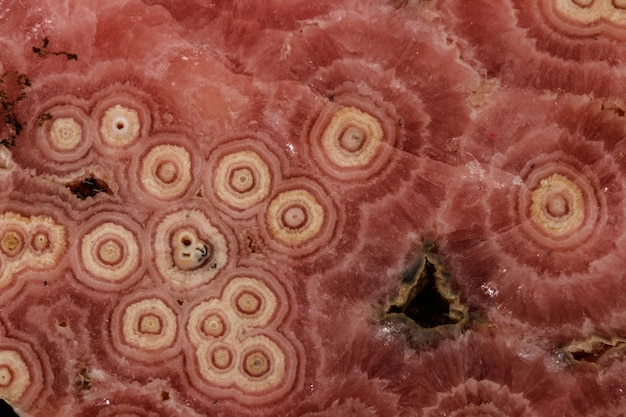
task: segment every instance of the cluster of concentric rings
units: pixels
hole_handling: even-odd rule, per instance
[[[0,262],[0,287],[4,287],[12,283],[14,276],[24,269],[29,268],[42,270],[54,266],[59,260],[61,254],[67,245],[64,226],[56,223],[52,218],[45,216],[24,217],[16,213],[6,212],[0,215]]]
[[[113,347],[125,357],[138,363],[148,365],[165,360],[171,360],[183,352],[187,358],[187,373],[193,386],[200,392],[213,399],[236,399],[240,404],[256,405],[279,398],[293,386],[298,366],[295,351],[291,341],[281,333],[278,327],[285,316],[288,296],[276,279],[268,272],[255,268],[243,268],[231,272],[218,296],[207,298],[187,307],[171,301],[165,296],[154,291],[137,291],[123,298],[112,313],[109,331]]]
[[[187,353],[191,366],[188,370],[195,385],[201,390],[209,388],[223,396],[234,396],[244,403],[255,402],[262,398],[263,393],[271,391],[273,396],[280,395],[293,383],[294,371],[296,365],[293,361],[294,355],[291,342],[275,329],[282,319],[280,309],[284,302],[285,293],[276,294],[277,282],[268,272],[247,269],[233,272],[219,297],[210,298],[197,304],[191,309],[186,325],[187,334],[191,345]]]

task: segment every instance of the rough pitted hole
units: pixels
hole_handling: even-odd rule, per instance
[[[170,395],[168,391],[163,390],[160,395],[161,401],[166,401],[170,399]]]
[[[610,351],[615,351],[619,350],[623,352],[623,350],[626,346],[626,342],[622,340],[614,340],[612,341],[599,339],[594,338],[593,342],[587,344],[581,345],[576,344],[568,346],[564,350],[571,355],[572,359],[578,362],[583,361],[590,363],[596,362]]]
[[[84,200],[89,197],[93,197],[99,193],[109,194],[110,190],[106,182],[97,178],[93,176],[89,176],[89,177],[79,180],[68,185],[67,186],[68,189],[81,200]]]
[[[92,386],[91,381],[91,379],[88,373],[88,369],[86,367],[82,367],[78,373],[77,375],[76,384],[79,390],[81,390],[85,391],[90,390]]]
[[[64,320],[61,321],[57,324],[61,327],[67,327],[67,322]]]
[[[467,307],[461,304],[457,295],[452,292],[449,286],[449,277],[439,257],[434,254],[434,245],[428,243],[416,261],[410,264],[402,278],[399,294],[392,302],[388,303],[385,311],[386,315],[404,318],[423,329],[430,329],[448,325],[462,325],[467,319]]]
[[[4,417],[19,417],[18,415],[9,404],[4,401],[4,400],[0,399],[0,415]]]
[[[424,269],[414,289],[414,294],[405,305],[393,307],[388,311],[391,313],[399,313],[403,314],[424,328],[431,328],[448,324],[455,324],[459,321],[453,319],[449,316],[450,308],[450,302],[443,297],[440,293],[436,283],[435,270],[435,266],[431,263],[427,261],[425,264]]]

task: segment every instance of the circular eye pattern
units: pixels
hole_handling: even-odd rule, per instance
[[[103,139],[106,143],[114,147],[124,147],[134,142],[139,137],[140,131],[140,119],[137,111],[118,104],[111,107],[105,111],[100,124],[100,132]]]
[[[14,258],[22,253],[25,246],[24,242],[26,238],[26,232],[22,228],[13,226],[5,225],[0,232],[0,250],[3,255],[8,258]]]
[[[151,149],[142,161],[140,176],[141,183],[144,189],[154,197],[164,200],[168,200],[182,196],[187,190],[192,180],[191,171],[191,158],[189,153],[184,147],[172,145],[158,145]]]
[[[81,265],[87,272],[87,276],[79,274],[78,278],[94,288],[105,289],[117,289],[130,284],[139,278],[141,251],[136,237],[137,232],[122,225],[111,221],[101,221],[96,227],[92,227],[81,239],[80,250],[80,257]]]
[[[263,204],[272,192],[280,178],[281,172],[281,167],[276,156],[261,139],[245,138],[247,139],[229,139],[223,142],[212,151],[208,163],[210,168],[204,178],[204,190],[206,197],[222,211],[232,218],[243,219],[250,218],[261,209]]]
[[[168,282],[179,288],[190,288],[207,283],[213,279],[226,264],[228,260],[228,245],[226,239],[220,230],[212,224],[202,212],[195,210],[182,210],[168,215],[159,223],[156,229],[154,245],[156,256],[156,265],[162,277]]]
[[[254,152],[248,151],[241,151],[225,155],[220,161],[215,174],[214,187],[219,198],[225,203],[236,209],[245,210],[251,207],[255,204],[265,199],[269,193],[272,180],[272,177],[268,166],[259,155]]]
[[[52,268],[58,263],[60,256],[66,247],[65,228],[55,223],[52,218],[45,216],[24,217],[18,214],[10,212],[0,213],[0,267],[0,287],[9,285],[14,274],[26,269],[39,270],[46,268]]]
[[[542,228],[558,235],[563,235],[581,225],[584,219],[584,203],[581,190],[575,183],[563,176],[558,174],[554,174],[547,178],[542,180],[539,187],[532,192],[531,218]]]
[[[230,280],[223,293],[222,297],[230,311],[234,312],[237,318],[236,322],[240,325],[255,326],[263,327],[269,323],[277,309],[278,301],[276,296],[272,290],[260,279],[249,277],[235,277]]]
[[[280,383],[284,377],[285,369],[285,358],[284,353],[276,343],[264,336],[255,336],[246,339],[242,344],[242,352],[239,365],[242,378],[240,382],[246,389],[246,391],[253,392],[262,391]]]
[[[110,324],[104,326],[103,331],[110,332],[110,339],[115,349],[120,354],[122,359],[127,358],[137,362],[148,364],[172,358],[180,353],[180,344],[178,334],[179,326],[177,313],[174,307],[165,299],[149,292],[137,292],[121,300],[115,308],[111,316]]]
[[[377,119],[372,116],[353,107],[345,107],[335,113],[324,131],[322,138],[322,147],[332,162],[341,167],[358,167],[367,166],[378,152],[383,138],[383,131]]]
[[[289,389],[295,377],[297,357],[291,342],[284,337],[277,327],[285,317],[286,311],[285,305],[279,305],[280,300],[288,297],[269,273],[253,268],[241,268],[226,276],[226,284],[221,295],[195,305],[190,312],[186,328],[188,337],[194,347],[186,350],[192,383],[203,392],[210,392],[219,397],[234,398],[245,404],[260,404],[270,401]]]
[[[217,300],[210,301],[201,303],[195,307],[191,312],[187,324],[187,332],[192,343],[197,346],[208,340],[218,339],[228,334],[232,327],[230,315],[226,314],[223,305]]]
[[[19,353],[11,350],[0,350],[0,397],[10,402],[18,402],[30,384],[30,376],[28,367]]]
[[[518,112],[519,107],[529,105],[531,99],[514,93],[515,99],[502,92],[503,99],[512,103],[484,111],[484,120],[478,121],[476,138],[471,132],[466,142],[467,152],[478,155],[477,147],[483,147],[481,158],[485,158],[485,171],[475,169],[458,188],[460,195],[475,185],[485,197],[468,204],[464,210],[477,220],[485,213],[483,222],[473,223],[471,232],[464,222],[465,216],[450,216],[450,232],[443,250],[450,254],[452,268],[457,274],[457,281],[468,299],[486,305],[497,304],[500,311],[507,311],[520,320],[537,325],[567,323],[581,325],[584,320],[603,322],[613,309],[625,305],[617,295],[625,286],[617,271],[624,264],[621,247],[625,238],[624,186],[619,148],[611,150],[611,135],[620,136],[621,127],[616,126],[613,134],[612,122],[579,97],[536,100],[532,104],[538,112]],[[509,133],[493,140],[488,151],[484,150],[484,126],[491,126],[494,120],[501,120],[500,128]],[[577,122],[566,129],[556,124],[564,117]],[[557,103],[571,110],[555,115],[550,113]],[[591,120],[596,120],[594,132],[583,127]],[[516,117],[505,117],[513,111]],[[473,244],[467,245],[468,235]],[[537,124],[547,127],[528,127]],[[584,131],[590,138],[580,134]]]
[[[94,131],[93,122],[82,108],[72,104],[81,101],[74,97],[60,97],[57,102],[62,101],[69,104],[45,105],[35,128],[34,137],[36,145],[46,157],[56,162],[67,163],[74,162],[81,163],[90,150],[93,141]]]
[[[227,343],[201,344],[196,353],[200,374],[205,382],[219,386],[226,387],[233,384],[244,393],[257,393],[265,391],[281,384],[285,373],[285,362],[284,353],[276,343],[264,336],[254,336],[245,339],[237,349]]]
[[[46,252],[50,247],[51,241],[48,232],[44,229],[33,232],[32,238],[30,242],[31,248],[34,252],[40,254]]]
[[[389,117],[383,109],[377,108],[366,100],[352,97],[339,97],[336,101],[327,105],[316,118],[309,134],[312,155],[321,169],[335,179],[341,181],[361,181],[371,177],[385,167],[388,162],[395,143],[395,125],[389,121]],[[364,108],[356,107],[357,103],[364,104]]]
[[[301,189],[296,189],[283,192],[276,196],[271,202],[268,210],[267,219],[272,235],[287,244],[299,244],[308,241],[317,234],[321,230],[324,220],[325,213],[323,208],[309,191]]]
[[[58,118],[52,122],[50,129],[50,138],[53,146],[61,150],[65,150],[74,149],[80,143],[83,134],[81,125],[71,118]]]
[[[130,345],[139,349],[152,350],[162,349],[170,346],[175,339],[177,330],[176,317],[173,311],[159,299],[145,299],[126,307],[123,316],[123,328],[124,340]]]
[[[203,333],[208,336],[213,337],[219,337],[223,335],[226,331],[226,326],[223,318],[216,314],[207,316],[203,319],[201,328]]]
[[[196,354],[201,375],[208,381],[222,385],[232,383],[233,377],[233,369],[238,353],[233,347],[228,344],[222,343],[216,344],[204,344],[199,347]]]
[[[583,242],[595,229],[598,221],[601,221],[603,201],[598,199],[599,194],[590,180],[583,174],[575,168],[563,163],[547,162],[542,162],[547,156],[543,156],[538,160],[530,163],[533,167],[525,178],[524,187],[519,188],[519,213],[523,229],[528,235],[539,243],[553,248],[558,247],[566,248]]]
[[[264,216],[260,219],[270,245],[274,248],[291,256],[298,256],[307,255],[323,249],[332,240],[337,222],[337,213],[332,201],[320,186],[310,181],[293,180],[287,182],[283,185],[284,190],[277,193],[270,201]]]

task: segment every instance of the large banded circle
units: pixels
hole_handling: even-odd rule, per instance
[[[336,112],[323,133],[321,143],[326,154],[333,163],[340,167],[360,167],[367,166],[377,154],[380,147],[384,133],[379,121],[373,116],[354,107],[344,107]]]
[[[314,195],[308,191],[303,189],[296,189],[283,192],[277,195],[270,203],[267,213],[267,221],[269,229],[274,237],[287,244],[297,244],[304,243],[314,237],[321,229],[326,214],[321,204],[319,204]]]
[[[159,145],[152,148],[142,160],[140,175],[141,183],[147,192],[153,196],[162,199],[170,199],[179,197],[186,192],[191,182],[191,158],[189,153],[184,147],[173,145]]]
[[[149,350],[155,350],[167,348],[172,345],[175,339],[177,330],[176,315],[164,302],[157,298],[149,298],[134,303],[126,307],[124,312],[122,328],[125,342],[135,348]]]
[[[113,282],[119,281],[127,277],[136,270],[139,264],[139,249],[137,241],[133,232],[118,224],[110,222],[106,222],[97,227],[81,239],[81,256],[85,269],[102,281]]]
[[[17,352],[12,350],[0,350],[0,397],[8,401],[13,402],[18,401],[22,396],[30,384],[30,375],[28,367],[21,355]]]
[[[257,153],[250,151],[239,151],[224,156],[219,162],[215,173],[214,186],[217,196],[225,203],[234,208],[244,210],[249,208],[265,199],[269,193],[272,177],[268,166],[264,161]]]

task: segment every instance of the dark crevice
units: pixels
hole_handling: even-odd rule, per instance
[[[402,278],[401,285],[398,295],[392,302],[388,303],[385,313],[387,317],[396,316],[406,320],[421,328],[431,329],[443,326],[464,324],[468,316],[466,307],[460,303],[458,296],[451,291],[449,284],[450,279],[440,259],[436,254],[434,245],[429,244],[424,247],[422,252],[415,262],[411,264]]]
[[[52,51],[47,49],[49,44],[49,40],[46,36],[42,42],[41,47],[32,47],[32,52],[42,59],[50,55],[55,56],[65,56],[69,60],[73,60],[77,61],[78,59],[77,54],[60,51]]]
[[[0,416],[7,417],[19,417],[18,415],[8,403],[1,399],[0,400]]]
[[[89,197],[93,197],[100,193],[110,194],[110,190],[106,182],[97,178],[90,176],[83,179],[74,182],[67,185],[66,186],[72,193],[80,199],[83,200],[87,199]]]
[[[451,318],[449,313],[450,309],[450,301],[444,298],[439,292],[436,281],[436,270],[434,265],[426,260],[424,268],[419,279],[416,283],[413,290],[413,298],[409,299],[403,306],[392,306],[389,311],[391,313],[402,313],[422,327],[431,328],[448,324],[456,324],[459,320]]]
[[[618,117],[624,117],[626,113],[626,111],[621,107],[624,107],[620,104],[618,103],[602,103],[601,106],[601,110],[604,111],[608,111],[612,112]]]

